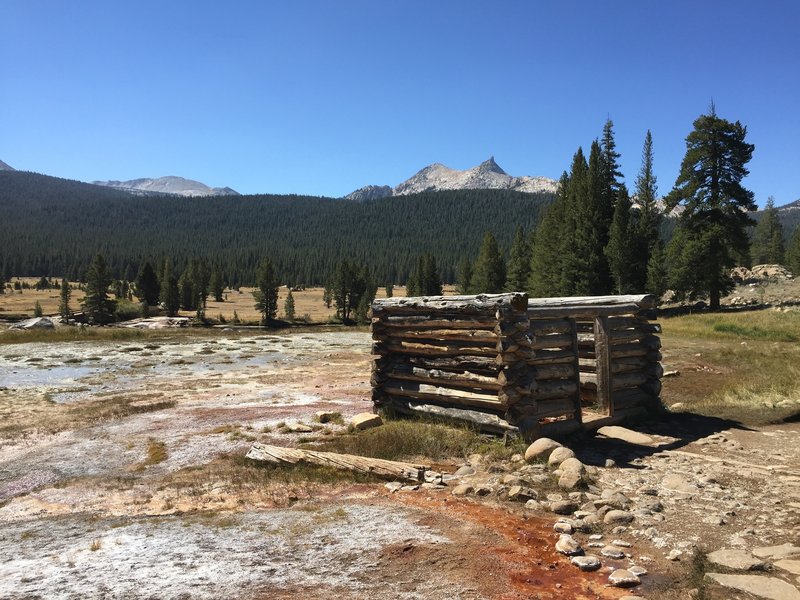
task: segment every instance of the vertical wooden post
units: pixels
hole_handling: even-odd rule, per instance
[[[595,352],[596,368],[597,401],[600,408],[610,416],[613,416],[614,409],[611,394],[611,382],[610,341],[608,317],[600,316],[594,319]]]
[[[579,357],[579,350],[577,334],[577,325],[574,318],[570,318],[570,333],[572,340],[572,348],[574,355],[573,359],[574,379],[576,385],[576,389],[573,395],[574,418],[578,423],[582,423],[581,396]]]

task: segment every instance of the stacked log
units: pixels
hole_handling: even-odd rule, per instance
[[[434,414],[471,422],[482,428],[515,431],[518,427],[507,420],[508,411],[526,391],[528,373],[525,366],[534,353],[528,331],[526,294],[497,294],[493,295],[379,299],[372,304],[373,364],[372,378],[373,401],[378,408],[387,408],[405,414]]]

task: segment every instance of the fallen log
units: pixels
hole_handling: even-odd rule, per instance
[[[273,464],[291,464],[306,463],[338,469],[370,474],[394,479],[399,478],[415,481],[422,481],[427,467],[422,465],[359,456],[282,447],[256,443],[248,451],[246,457],[252,460],[267,462]]]
[[[446,296],[424,297],[397,297],[378,300],[374,301],[371,308],[373,316],[413,314],[418,313],[429,314],[433,312],[447,312],[469,314],[480,314],[507,307],[513,310],[525,312],[528,302],[527,294],[513,293],[505,294],[483,294],[475,296]]]

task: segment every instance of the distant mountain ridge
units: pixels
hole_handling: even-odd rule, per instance
[[[345,199],[360,201],[375,200],[390,197],[434,191],[475,189],[500,189],[530,193],[546,192],[553,193],[557,191],[558,181],[549,178],[538,176],[510,176],[496,162],[493,156],[478,166],[464,170],[452,169],[440,163],[434,163],[423,168],[413,176],[395,187],[370,185],[361,188],[347,195]]]
[[[9,165],[1,160],[0,161],[0,171],[14,171],[16,170]]]
[[[137,195],[169,194],[185,197],[239,195],[236,191],[229,187],[219,188],[212,188],[201,182],[176,176],[167,176],[156,178],[143,178],[125,181],[93,181],[91,184],[109,187]]]

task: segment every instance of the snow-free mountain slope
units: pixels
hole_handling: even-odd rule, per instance
[[[220,188],[213,188],[197,181],[175,176],[168,176],[157,178],[144,178],[125,181],[94,181],[92,184],[106,186],[140,195],[161,194],[169,194],[187,197],[198,196],[239,195],[236,191],[228,187]]]

